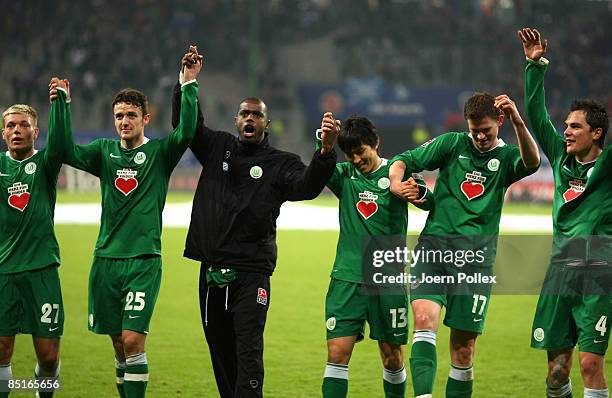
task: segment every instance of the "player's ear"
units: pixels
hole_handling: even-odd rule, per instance
[[[147,125],[150,121],[150,114],[147,114],[143,116],[143,125]]]
[[[602,128],[597,128],[593,130],[593,141],[599,141],[603,133],[603,132]]]
[[[503,124],[504,120],[504,115],[502,112],[502,114],[498,116],[498,120],[497,121],[499,126],[501,126]]]
[[[38,137],[39,133],[39,128],[37,127],[36,126],[33,130],[33,135],[34,141],[36,141]],[[4,139],[4,134],[3,137]]]

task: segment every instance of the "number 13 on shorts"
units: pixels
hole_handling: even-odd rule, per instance
[[[399,307],[401,308],[396,308],[390,309],[391,318],[392,324],[392,328],[402,328],[406,327],[408,322],[407,315],[407,309],[405,308]]]

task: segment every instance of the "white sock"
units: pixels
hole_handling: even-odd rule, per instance
[[[13,378],[11,365],[10,363],[6,365],[0,365],[0,391],[11,391],[8,387],[8,381],[12,379]]]
[[[49,371],[47,371],[40,367],[39,363],[38,362],[36,363],[35,372],[36,377],[53,378],[58,377],[59,375],[61,363],[59,360],[56,366],[53,370]]]
[[[348,365],[336,364],[328,362],[325,368],[324,378],[333,378],[349,380]]]
[[[436,346],[436,332],[429,330],[419,330],[414,332],[412,344],[419,342],[426,342]]]
[[[456,365],[451,364],[451,367],[449,373],[449,378],[460,381],[470,381],[474,379],[473,372],[473,366],[465,367],[460,367]]]
[[[568,381],[565,385],[558,387],[554,388],[548,385],[546,391],[547,397],[552,398],[561,398],[569,396],[572,392],[572,388],[571,381],[569,378]]]
[[[584,387],[584,398],[608,398],[609,396],[609,390],[607,389],[592,389]]]
[[[126,365],[126,361],[120,361],[115,358],[115,368],[119,370],[123,370],[125,374]],[[116,383],[119,384],[124,384],[124,377],[121,377],[117,376],[116,379]]]
[[[405,382],[406,380],[406,374],[405,367],[401,366],[403,367],[400,370],[396,371],[392,371],[385,368],[383,368],[383,379],[388,382],[392,384],[401,384]]]

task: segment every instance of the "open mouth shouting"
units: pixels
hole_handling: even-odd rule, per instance
[[[255,137],[256,130],[254,126],[250,124],[246,124],[243,128],[243,136],[248,139],[248,138],[252,138]]]

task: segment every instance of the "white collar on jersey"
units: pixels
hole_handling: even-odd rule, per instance
[[[128,150],[132,150],[138,148],[143,145],[147,143],[149,140],[146,136],[143,138],[143,142],[140,145]],[[128,149],[123,146],[123,142],[121,141],[120,142],[120,146],[124,149]]]
[[[27,158],[23,159],[24,160],[19,160],[12,158],[9,151],[7,149],[6,153],[7,157],[12,160],[20,163],[25,161],[29,159],[35,155],[38,151],[39,150],[34,149],[34,151],[32,155]]]
[[[388,164],[388,160],[385,158],[381,158],[381,162],[379,166],[374,170],[372,170],[369,174],[375,173],[376,172],[382,167],[387,165]]]
[[[471,136],[470,137],[468,132],[468,134],[469,138],[471,143],[476,150],[481,153],[486,153],[492,151],[497,148],[500,147],[502,147],[506,145],[502,138],[498,138],[498,142],[496,146],[486,151],[482,151],[477,148]]]
[[[582,165],[587,165],[593,163],[597,161],[598,157],[590,161],[586,162],[582,162],[577,159],[576,158],[576,162]]]

